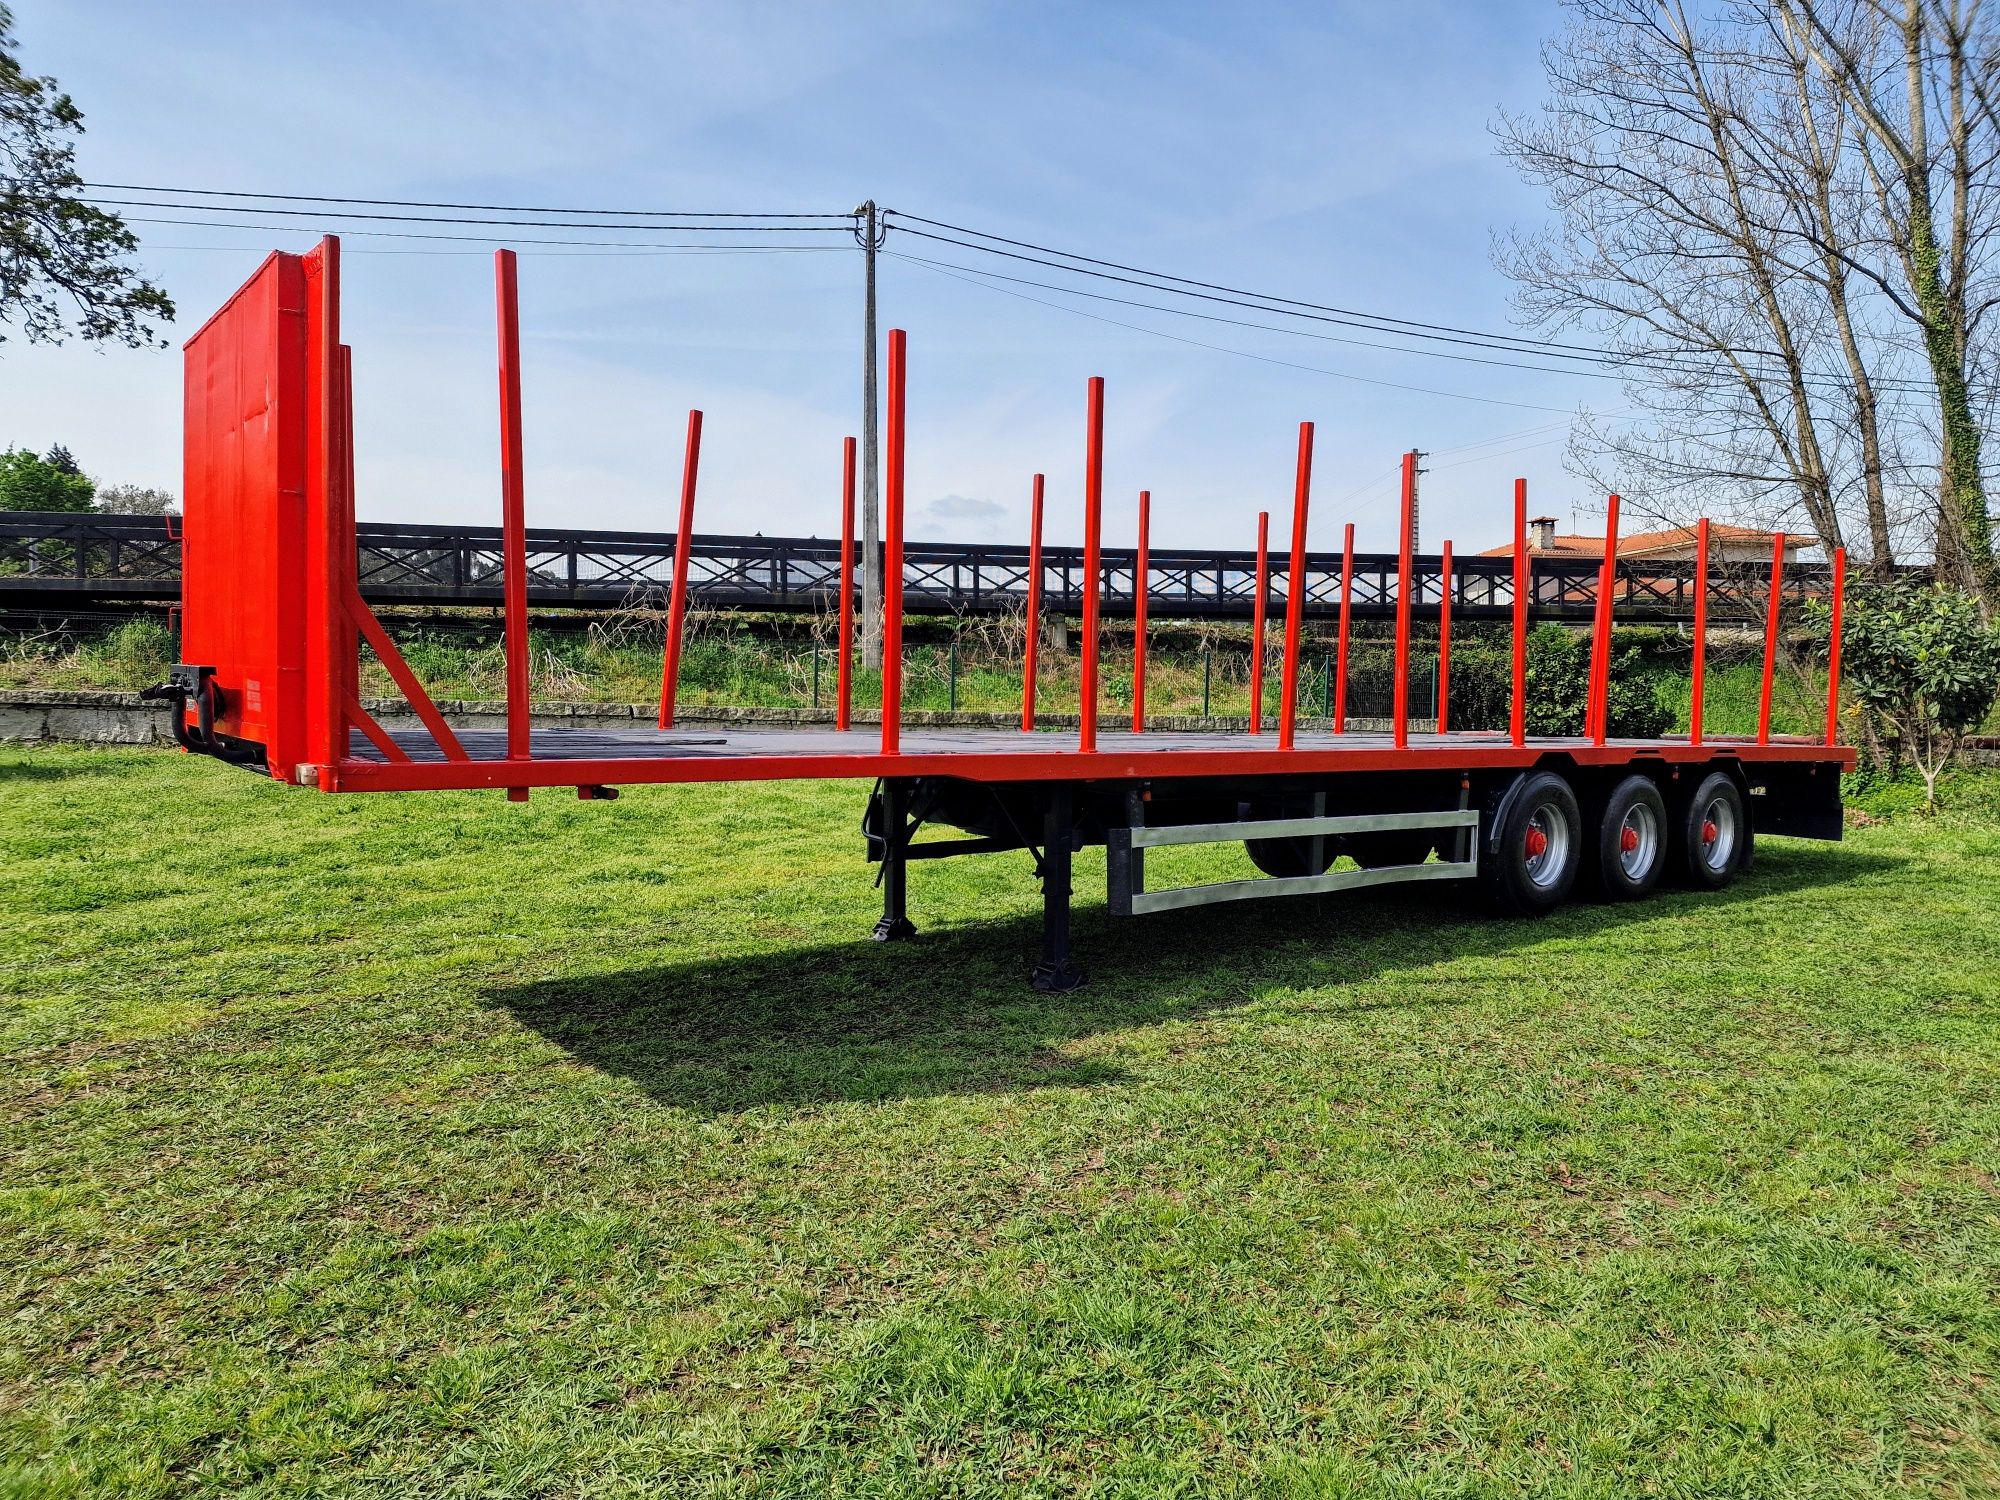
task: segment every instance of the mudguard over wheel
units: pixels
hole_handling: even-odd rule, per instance
[[[1638,900],[1653,892],[1667,868],[1671,830],[1666,803],[1652,780],[1636,773],[1619,782],[1605,799],[1598,814],[1594,846],[1584,868],[1593,891],[1608,900]]]
[[[1690,797],[1679,807],[1672,854],[1676,877],[1699,889],[1718,890],[1728,885],[1742,866],[1749,847],[1749,822],[1743,796],[1734,779],[1724,771],[1712,771],[1699,782]]]
[[[1564,777],[1545,771],[1527,774],[1515,790],[1500,818],[1495,845],[1482,851],[1479,879],[1489,904],[1504,915],[1540,916],[1554,909],[1570,895],[1583,854],[1583,822],[1577,799]]]

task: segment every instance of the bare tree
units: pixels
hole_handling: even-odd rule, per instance
[[[1559,222],[1553,232],[1504,244],[1500,261],[1519,286],[1518,302],[1531,321],[1549,327],[1581,326],[1604,334],[1624,360],[1628,397],[1652,420],[1622,427],[1592,424],[1585,435],[1637,505],[1663,517],[1682,516],[1717,497],[1782,513],[1798,509],[1823,546],[1845,545],[1826,421],[1845,394],[1813,366],[1830,316],[1787,250],[1772,182],[1744,122],[1759,106],[1760,78],[1744,64],[1739,39],[1709,33],[1677,0],[1573,0],[1571,27],[1543,53],[1553,97],[1537,118],[1502,117],[1500,147],[1525,176],[1547,188]]]
[[[1552,98],[1537,116],[1499,120],[1500,149],[1548,193],[1557,221],[1547,234],[1503,242],[1499,256],[1528,319],[1547,328],[1583,327],[1619,353],[1632,412],[1583,424],[1572,447],[1581,469],[1671,520],[1716,507],[1778,525],[1797,515],[1828,549],[1864,532],[1878,569],[1916,541],[1982,593],[1993,589],[1993,561],[1980,466],[1979,417],[1991,412],[1995,356],[1979,324],[1992,302],[1986,252],[2000,204],[1994,137],[1992,37],[1978,25],[1978,0],[1721,0],[1700,14],[1685,0],[1569,0],[1570,24],[1543,52]],[[1932,176],[1952,208],[1939,238]],[[1907,109],[1889,112],[1892,82]]]
[[[2000,119],[1995,113],[1996,36],[1981,20],[1981,0],[1772,0],[1780,26],[1798,50],[1811,58],[1854,122],[1854,143],[1871,187],[1885,254],[1880,268],[1857,260],[1856,269],[1874,278],[1885,299],[1915,326],[1935,391],[1941,442],[1936,550],[1939,565],[1992,604],[2000,601],[2000,567],[1995,564],[1983,477],[1972,346],[1981,319],[1996,303],[1990,256],[2000,217],[1994,170],[2000,161]]]

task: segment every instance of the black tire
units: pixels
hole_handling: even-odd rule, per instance
[[[1650,778],[1634,774],[1617,783],[1598,810],[1594,857],[1586,863],[1593,891],[1607,900],[1622,901],[1639,900],[1652,893],[1668,867],[1672,830],[1665,801]]]
[[[1314,839],[1306,836],[1244,840],[1244,847],[1253,865],[1265,875],[1276,877],[1314,876],[1324,873],[1336,857],[1335,840],[1329,836],[1317,840],[1320,847],[1318,857],[1313,854]]]
[[[1343,838],[1340,852],[1349,856],[1364,870],[1425,863],[1435,846],[1436,834],[1428,830],[1394,830],[1347,835]]]
[[[1715,770],[1703,777],[1677,812],[1672,866],[1678,879],[1698,889],[1718,890],[1727,886],[1742,867],[1749,845],[1747,808],[1735,780],[1725,772]]]
[[[1576,796],[1565,779],[1551,772],[1533,772],[1522,778],[1500,821],[1496,846],[1481,852],[1479,877],[1488,903],[1501,914],[1516,916],[1541,916],[1559,906],[1571,893],[1584,852],[1583,822]]]

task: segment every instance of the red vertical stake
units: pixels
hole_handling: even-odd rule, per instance
[[[1824,742],[1830,747],[1838,744],[1838,722],[1840,698],[1841,640],[1846,553],[1844,548],[1835,548],[1831,586],[1827,708]]]
[[[1760,695],[1757,741],[1760,745],[1769,743],[1774,680],[1780,623],[1782,585],[1786,536],[1784,532],[1776,532],[1774,539]]]
[[[1333,733],[1344,733],[1347,690],[1349,639],[1354,558],[1354,525],[1348,522],[1344,527],[1341,585],[1336,654],[1336,678],[1334,699]]]
[[[1710,523],[1704,516],[1697,523],[1697,550],[1694,580],[1694,608],[1690,696],[1690,745],[1702,745],[1705,683],[1707,608],[1709,588]]]
[[[1044,495],[1044,476],[1038,473],[1033,476],[1026,609],[1026,635],[1024,653],[1024,679],[1021,724],[1024,733],[1034,729],[1042,588],[1042,546]]]
[[[1510,737],[1516,747],[1526,743],[1526,697],[1527,625],[1531,575],[1527,544],[1527,483],[1524,477],[1515,481],[1512,645],[1513,649]]]
[[[1443,543],[1441,562],[1441,597],[1439,623],[1439,648],[1436,693],[1436,731],[1440,736],[1448,732],[1448,716],[1451,639],[1450,635],[1453,588],[1453,550],[1451,540]]]
[[[906,331],[892,328],[888,338],[888,390],[885,435],[882,700],[881,744],[883,755],[899,754],[902,674],[903,558],[904,544],[906,342]]]
[[[847,730],[851,722],[851,677],[853,633],[855,530],[856,441],[851,435],[843,440],[842,501],[837,683],[836,729]]]
[[[1413,540],[1416,452],[1404,454],[1402,468],[1401,511],[1393,693],[1393,737],[1396,748],[1406,747],[1408,740],[1408,677],[1413,577]]]
[[[503,601],[508,758],[525,760],[531,757],[526,559],[517,262],[514,251],[502,248],[495,253],[501,453]],[[527,800],[526,787],[509,787],[509,800]]]
[[[1104,383],[1102,377],[1091,377],[1088,386],[1087,439],[1085,490],[1084,593],[1082,603],[1080,721],[1079,749],[1088,754],[1096,749],[1098,673],[1099,597],[1101,578],[1102,446]]]
[[[703,417],[699,410],[690,410],[685,444],[682,488],[676,528],[675,550],[671,580],[658,723],[660,730],[670,728],[674,721],[679,666],[683,643],[694,509]]]
[[[1143,732],[1145,710],[1147,617],[1150,585],[1149,554],[1149,527],[1150,491],[1140,491],[1138,506],[1138,530],[1134,577],[1135,599],[1134,655],[1132,695],[1132,726],[1135,733]]]
[[[1258,512],[1257,553],[1253,605],[1249,692],[1249,734],[1260,734],[1261,730],[1266,604],[1268,589],[1268,512]]]
[[[1603,746],[1608,736],[1608,697],[1613,625],[1620,497],[1614,493],[1608,496],[1605,550],[1600,576],[1587,714],[1587,733],[1595,744]]]
[[[1289,749],[1294,747],[1302,619],[1305,596],[1306,547],[1314,436],[1313,423],[1301,422],[1299,432],[1290,558],[1279,733],[1279,749]]]

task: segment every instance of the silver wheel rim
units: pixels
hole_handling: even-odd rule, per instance
[[[1538,805],[1531,814],[1524,835],[1524,870],[1530,882],[1539,889],[1548,889],[1557,884],[1567,865],[1570,836],[1569,822],[1558,805],[1551,802]],[[1536,851],[1537,833],[1541,847]]]
[[[1621,822],[1619,836],[1619,862],[1624,875],[1635,881],[1644,879],[1652,870],[1658,857],[1660,845],[1660,821],[1653,808],[1646,803],[1634,803],[1627,811]]]
[[[1722,874],[1732,868],[1738,835],[1738,813],[1732,800],[1721,795],[1710,799],[1702,810],[1700,827],[1697,831],[1700,842],[1700,858],[1705,869],[1714,874]]]

